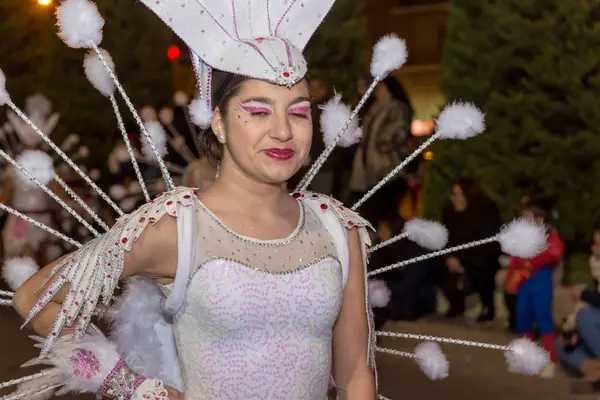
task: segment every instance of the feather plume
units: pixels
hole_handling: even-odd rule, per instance
[[[59,27],[59,37],[69,46],[73,48],[90,48],[94,45],[99,45],[102,40],[102,31],[104,24],[104,20],[100,14],[95,3],[87,0],[66,0],[56,10]]]
[[[108,97],[114,93],[115,89],[115,83],[106,69],[96,52],[92,51],[85,55],[84,62],[84,70],[87,78],[98,91],[105,96]],[[113,72],[115,69],[115,65],[109,53],[105,49],[100,49],[101,53]]]
[[[467,139],[482,133],[485,129],[485,115],[476,107],[470,103],[455,102],[445,107],[440,114],[437,120],[437,131],[444,139],[458,139],[462,140]]]
[[[449,234],[445,226],[436,221],[430,221],[416,218],[406,222],[404,226],[404,232],[410,240],[429,250],[441,250],[447,245]]]
[[[326,146],[330,146],[334,141],[345,125],[350,118],[351,114],[350,108],[341,102],[341,95],[337,94],[321,107],[322,111],[320,118],[321,128],[323,135],[323,141]],[[348,147],[358,142],[362,134],[362,130],[358,125],[358,120],[354,119],[337,143],[340,147]]]
[[[161,158],[167,154],[167,138],[166,133],[163,128],[161,124],[157,121],[148,121],[144,124],[153,143],[156,147]],[[146,136],[142,136],[142,151],[145,156],[148,160],[156,160],[157,158],[152,149]]]
[[[210,127],[212,121],[213,115],[213,111],[209,109],[208,104],[207,106],[206,101],[200,98],[196,98],[190,103],[189,107],[189,111],[192,122],[204,130]]]
[[[13,258],[5,260],[3,269],[2,270],[2,277],[8,284],[13,291],[15,291],[32,276],[39,270],[39,267],[31,257],[23,257],[21,258]]]
[[[504,226],[498,236],[498,240],[501,246],[503,252],[521,258],[531,258],[537,255],[546,249],[547,245],[547,234],[545,226],[534,222],[524,218],[519,218]]]
[[[376,43],[373,49],[373,54],[371,62],[371,75],[375,77],[384,78],[391,72],[400,68],[407,61],[407,49],[405,41],[399,38],[394,33],[383,37]]]
[[[53,161],[51,157],[43,151],[35,150],[26,150],[16,158],[17,162],[34,177],[38,179],[43,185],[47,185],[53,178],[55,173],[53,166]],[[15,170],[15,176],[19,183],[31,188],[37,187],[36,183],[32,181],[24,174],[18,170]]]

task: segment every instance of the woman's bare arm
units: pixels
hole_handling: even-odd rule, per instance
[[[363,259],[361,245],[357,229],[351,229],[349,233],[350,262],[347,282],[343,294],[343,301],[341,311],[333,332],[333,366],[334,378],[341,400],[374,400],[376,396],[373,371],[368,364],[368,340],[369,336],[365,297],[365,280],[363,266]]]
[[[165,216],[153,226],[148,226],[129,252],[125,255],[123,272],[120,278],[124,279],[136,275],[144,275],[159,280],[174,278],[177,264],[177,226],[175,218]],[[21,317],[25,318],[44,292],[45,288],[51,284],[53,280],[50,280],[44,288],[40,289],[41,285],[46,281],[54,267],[68,255],[46,266],[28,280],[17,290],[13,299],[13,305]],[[39,335],[45,337],[49,334],[58,313],[69,289],[69,285],[65,284],[52,300],[30,323],[30,327]],[[64,329],[60,335],[70,333],[70,329]]]

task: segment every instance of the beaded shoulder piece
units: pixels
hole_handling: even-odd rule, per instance
[[[64,259],[54,267],[50,276],[43,286],[52,281],[28,314],[23,325],[27,325],[52,300],[55,295],[65,284],[69,284],[70,289],[54,322],[51,332],[45,340],[40,356],[45,356],[56,341],[64,328],[74,329],[73,337],[77,340],[84,335],[96,308],[100,304],[107,306],[111,303],[114,291],[122,273],[125,252],[130,251],[133,245],[148,226],[156,224],[165,214],[177,218],[177,205],[196,207],[195,188],[178,187],[157,197],[135,211],[119,218],[113,227],[103,235],[92,240]]]
[[[310,192],[295,192],[291,196],[307,201],[311,201],[318,202],[320,209],[324,212],[332,212],[347,229],[351,229],[355,227],[374,230],[370,223],[356,212],[344,206],[343,203],[329,196]]]

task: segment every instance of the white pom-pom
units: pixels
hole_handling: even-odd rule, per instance
[[[99,169],[95,169],[95,168],[91,170],[89,174],[90,178],[94,181],[98,181],[100,179],[101,175],[101,171]]]
[[[535,256],[546,249],[547,245],[547,234],[545,226],[524,218],[519,218],[504,226],[498,236],[498,240],[501,246],[503,252],[513,256],[527,259]]]
[[[35,178],[44,185],[47,185],[53,178],[55,174],[53,166],[53,161],[51,157],[43,151],[35,150],[27,150],[17,157],[16,161]],[[23,184],[27,187],[34,188],[38,186],[23,173],[18,170],[15,170],[17,179],[19,183]]]
[[[509,344],[510,350],[505,351],[505,358],[509,366],[510,371],[532,376],[540,374],[544,367],[550,362],[550,358],[548,352],[541,348],[530,340],[526,338],[520,338],[513,341]]]
[[[399,38],[394,33],[383,37],[376,43],[373,49],[373,53],[370,70],[372,76],[382,79],[386,77],[389,73],[402,67],[402,65],[407,61],[407,49],[405,41]]]
[[[449,362],[438,344],[434,342],[423,342],[418,344],[415,348],[416,361],[422,371],[432,380],[438,380],[447,378],[449,374]]]
[[[323,135],[324,144],[327,146],[331,145],[351,116],[351,111],[349,107],[341,102],[341,95],[337,94],[321,107],[322,111],[320,118],[321,128]],[[338,146],[344,147],[348,147],[358,142],[362,134],[362,130],[358,126],[358,120],[354,119],[337,143]]]
[[[198,126],[202,129],[208,129],[211,124],[213,115],[213,111],[209,108],[205,100],[200,98],[196,98],[190,103],[189,107],[189,111],[192,122]]]
[[[404,226],[404,233],[407,234],[409,240],[410,240],[429,250],[441,250],[447,245],[449,234],[445,226],[436,221],[430,221],[416,218],[406,222]]]
[[[157,120],[157,113],[155,108],[151,106],[144,106],[140,111],[140,116],[144,122],[155,121]]]
[[[174,103],[179,107],[183,107],[187,105],[189,101],[189,98],[185,92],[181,91],[178,91],[174,94],[173,99]]]
[[[0,68],[0,106],[5,104],[9,97],[6,87],[6,77],[2,70]]]
[[[112,185],[109,189],[109,195],[114,199],[118,201],[119,200],[123,199],[127,194],[127,189],[122,185],[114,184],[116,185]]]
[[[391,298],[391,292],[384,280],[369,280],[368,287],[370,303],[372,307],[379,308],[383,308],[387,306]]]
[[[20,258],[13,258],[5,260],[2,272],[2,277],[12,290],[16,290],[40,269],[39,267],[31,257],[24,257]]]
[[[440,114],[437,120],[437,131],[442,138],[451,139],[458,139],[463,140],[477,135],[481,133],[485,130],[485,115],[476,107],[470,103],[455,102],[445,107]]]
[[[162,157],[167,154],[167,138],[166,133],[163,128],[161,124],[157,121],[150,121],[143,123],[153,143],[157,150],[159,156]],[[156,160],[157,158],[149,143],[148,138],[144,135],[142,138],[142,151],[148,160]]]
[[[84,70],[87,78],[100,93],[107,97],[114,93],[115,87],[115,83],[111,76],[96,53],[93,51],[85,55],[84,62]],[[100,49],[103,57],[112,71],[115,71],[115,65],[109,53],[105,49]]]
[[[102,40],[102,29],[104,25],[104,20],[100,14],[95,3],[87,0],[65,0],[57,9],[57,15],[59,27],[59,37],[69,46],[75,48],[91,48],[95,45],[98,46]]]
[[[159,120],[165,125],[170,125],[173,123],[174,117],[174,113],[172,109],[168,108],[165,107],[160,110],[159,115]]]

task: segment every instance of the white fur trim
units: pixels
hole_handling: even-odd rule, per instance
[[[399,38],[394,34],[390,34],[382,37],[375,45],[373,49],[373,53],[370,70],[373,77],[385,78],[389,73],[402,67],[402,65],[406,62],[408,53],[405,41]]]
[[[409,240],[410,240],[429,250],[441,250],[447,245],[449,234],[445,226],[438,222],[415,218],[406,222],[404,226],[404,231],[407,235]]]
[[[35,178],[44,185],[46,185],[53,179],[55,172],[53,166],[53,161],[51,157],[43,151],[35,150],[26,150],[17,157],[16,161]],[[15,176],[17,179],[18,183],[22,184],[27,187],[33,188],[37,187],[36,183],[30,180],[26,175],[15,169]]]
[[[537,255],[546,249],[547,245],[547,239],[546,228],[544,225],[538,224],[525,218],[519,218],[504,226],[498,236],[502,251],[513,256],[524,258],[531,258]]]
[[[102,62],[96,53],[92,51],[85,55],[84,62],[84,70],[87,78],[100,93],[107,97],[114,93],[115,87],[115,83]],[[115,69],[115,65],[109,53],[103,49],[100,50],[104,58],[113,72]]]
[[[511,371],[517,372],[526,375],[538,375],[550,361],[549,354],[544,350],[528,339],[524,338],[520,338],[511,342],[509,346],[511,349],[505,352],[505,358]]]
[[[463,140],[477,135],[481,133],[485,130],[485,115],[476,107],[470,103],[455,102],[445,107],[440,114],[437,120],[437,131],[442,138],[451,139],[459,139]]]
[[[368,285],[368,290],[370,302],[371,306],[377,308],[383,308],[387,306],[391,298],[392,294],[385,281],[381,280],[369,280]]]
[[[6,283],[7,282],[11,289],[15,291],[32,276],[39,270],[39,267],[35,261],[30,257],[23,257],[21,258],[13,258],[5,260],[3,269],[2,270],[2,276]]]
[[[203,129],[207,129],[211,124],[213,116],[213,112],[208,106],[205,99],[200,98],[196,98],[190,103],[189,107],[189,111],[192,122],[198,126]]]
[[[422,342],[417,345],[415,349],[416,361],[421,369],[430,379],[435,380],[444,379],[448,377],[449,373],[449,363],[441,348],[438,343],[432,342]]]

